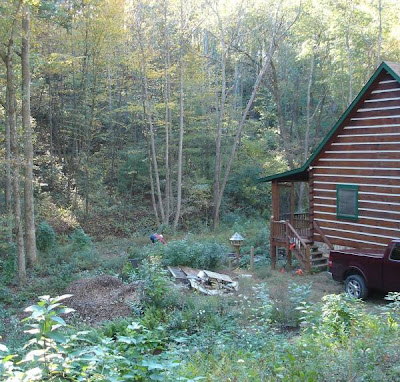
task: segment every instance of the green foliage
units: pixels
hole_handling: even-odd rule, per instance
[[[44,221],[39,224],[39,225],[36,232],[36,242],[37,248],[41,251],[48,253],[54,246],[56,242],[56,236],[55,232],[51,226],[45,221]]]
[[[0,242],[0,246],[2,249],[0,255],[0,284],[4,284],[7,285],[15,281],[15,276],[17,272],[17,267],[15,253],[15,248],[14,244],[5,242]]]
[[[164,380],[162,376],[177,365],[174,359],[163,357],[167,338],[165,331],[161,326],[149,331],[141,325],[135,322],[128,324],[124,322],[117,330],[113,330],[112,337],[97,336],[88,332],[66,331],[66,323],[61,316],[73,311],[61,304],[62,299],[69,298],[69,294],[54,298],[47,296],[42,296],[37,304],[31,306],[25,310],[31,315],[23,320],[29,322],[29,328],[27,332],[31,337],[23,348],[29,350],[17,355],[10,355],[8,349],[0,343],[0,378],[4,382],[45,380],[52,381],[86,381],[91,382],[100,381],[133,381]]]
[[[156,255],[161,257],[162,264],[171,266],[180,265],[185,265],[197,268],[208,269],[210,270],[215,269],[222,265],[226,260],[226,256],[229,251],[227,247],[212,240],[197,241],[189,237],[179,240],[171,241],[166,245],[157,244],[146,247],[145,252],[146,256],[152,256]]]
[[[309,305],[309,301],[311,289],[311,284],[297,284],[291,281],[288,285],[279,287],[279,290],[273,290],[272,296],[266,283],[254,287],[257,297],[261,303],[260,309],[264,316],[268,321],[286,328],[289,327],[297,327],[300,323],[301,314],[299,310]]]
[[[79,249],[77,250],[82,250],[90,246],[92,246],[92,242],[90,237],[85,233],[83,229],[79,227],[79,228],[75,229],[73,233],[72,233],[70,237],[70,241],[74,248]]]
[[[258,286],[249,281],[249,285],[242,285],[245,290],[255,292],[230,297],[206,296],[188,294],[168,287],[164,289],[166,302],[157,306],[150,304],[138,323],[123,319],[109,323],[96,330],[82,332],[66,326],[63,315],[70,311],[62,305],[63,296],[54,299],[43,295],[38,303],[25,310],[31,314],[24,321],[29,323],[28,333],[30,337],[18,355],[12,355],[4,345],[0,345],[0,379],[5,382],[42,380],[57,381],[141,381],[160,380],[169,382],[202,380],[227,381],[227,376],[236,380],[248,382],[267,380],[329,382],[352,380],[382,382],[399,380],[400,374],[398,368],[400,329],[396,315],[398,294],[387,296],[392,303],[385,306],[381,314],[366,312],[365,304],[342,295],[327,295],[318,304],[303,304],[309,293],[309,285],[289,284],[287,295],[282,294],[282,299],[288,299],[291,304],[301,306],[302,328],[299,332],[282,331],[282,323],[274,319],[278,308],[265,285]],[[156,267],[147,264],[141,271],[141,279],[150,278],[150,270],[158,272]]]
[[[142,303],[144,308],[152,306],[159,307],[163,305],[164,297],[168,289],[168,280],[166,271],[161,267],[160,259],[156,257],[152,257],[144,260],[138,268],[132,270],[132,271],[129,275],[129,281],[137,284],[141,296],[140,300]]]

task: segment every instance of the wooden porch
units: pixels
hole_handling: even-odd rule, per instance
[[[312,218],[308,212],[295,212],[295,182],[282,182],[272,181],[272,215],[270,225],[270,234],[271,264],[273,269],[276,269],[277,248],[284,248],[286,253],[288,266],[292,267],[292,256],[295,256],[301,267],[307,272],[311,272],[312,269],[319,268],[323,268],[327,266],[327,259],[314,242],[313,238],[315,230],[328,246],[328,247],[333,248],[331,244],[318,225]],[[280,203],[281,195],[281,188],[290,189],[289,196],[289,213],[281,213]],[[279,217],[277,220],[275,216]]]

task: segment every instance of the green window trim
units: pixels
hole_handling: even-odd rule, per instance
[[[358,192],[359,186],[355,185],[337,185],[336,188],[336,216],[338,219],[342,219],[357,220],[359,216],[358,207],[359,202],[358,197]],[[355,191],[355,199],[354,214],[348,214],[340,213],[339,209],[340,195],[340,190]]]

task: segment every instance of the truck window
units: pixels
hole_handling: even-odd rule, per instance
[[[358,186],[354,185],[337,185],[336,193],[337,203],[336,210],[337,218],[342,219],[358,219]]]
[[[393,248],[390,256],[390,260],[400,261],[400,245],[398,244],[396,244],[394,248]]]

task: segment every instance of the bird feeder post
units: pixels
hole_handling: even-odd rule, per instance
[[[230,239],[230,241],[234,248],[235,249],[237,266],[239,266],[240,256],[240,247],[242,246],[244,239],[240,234],[236,232]]]

